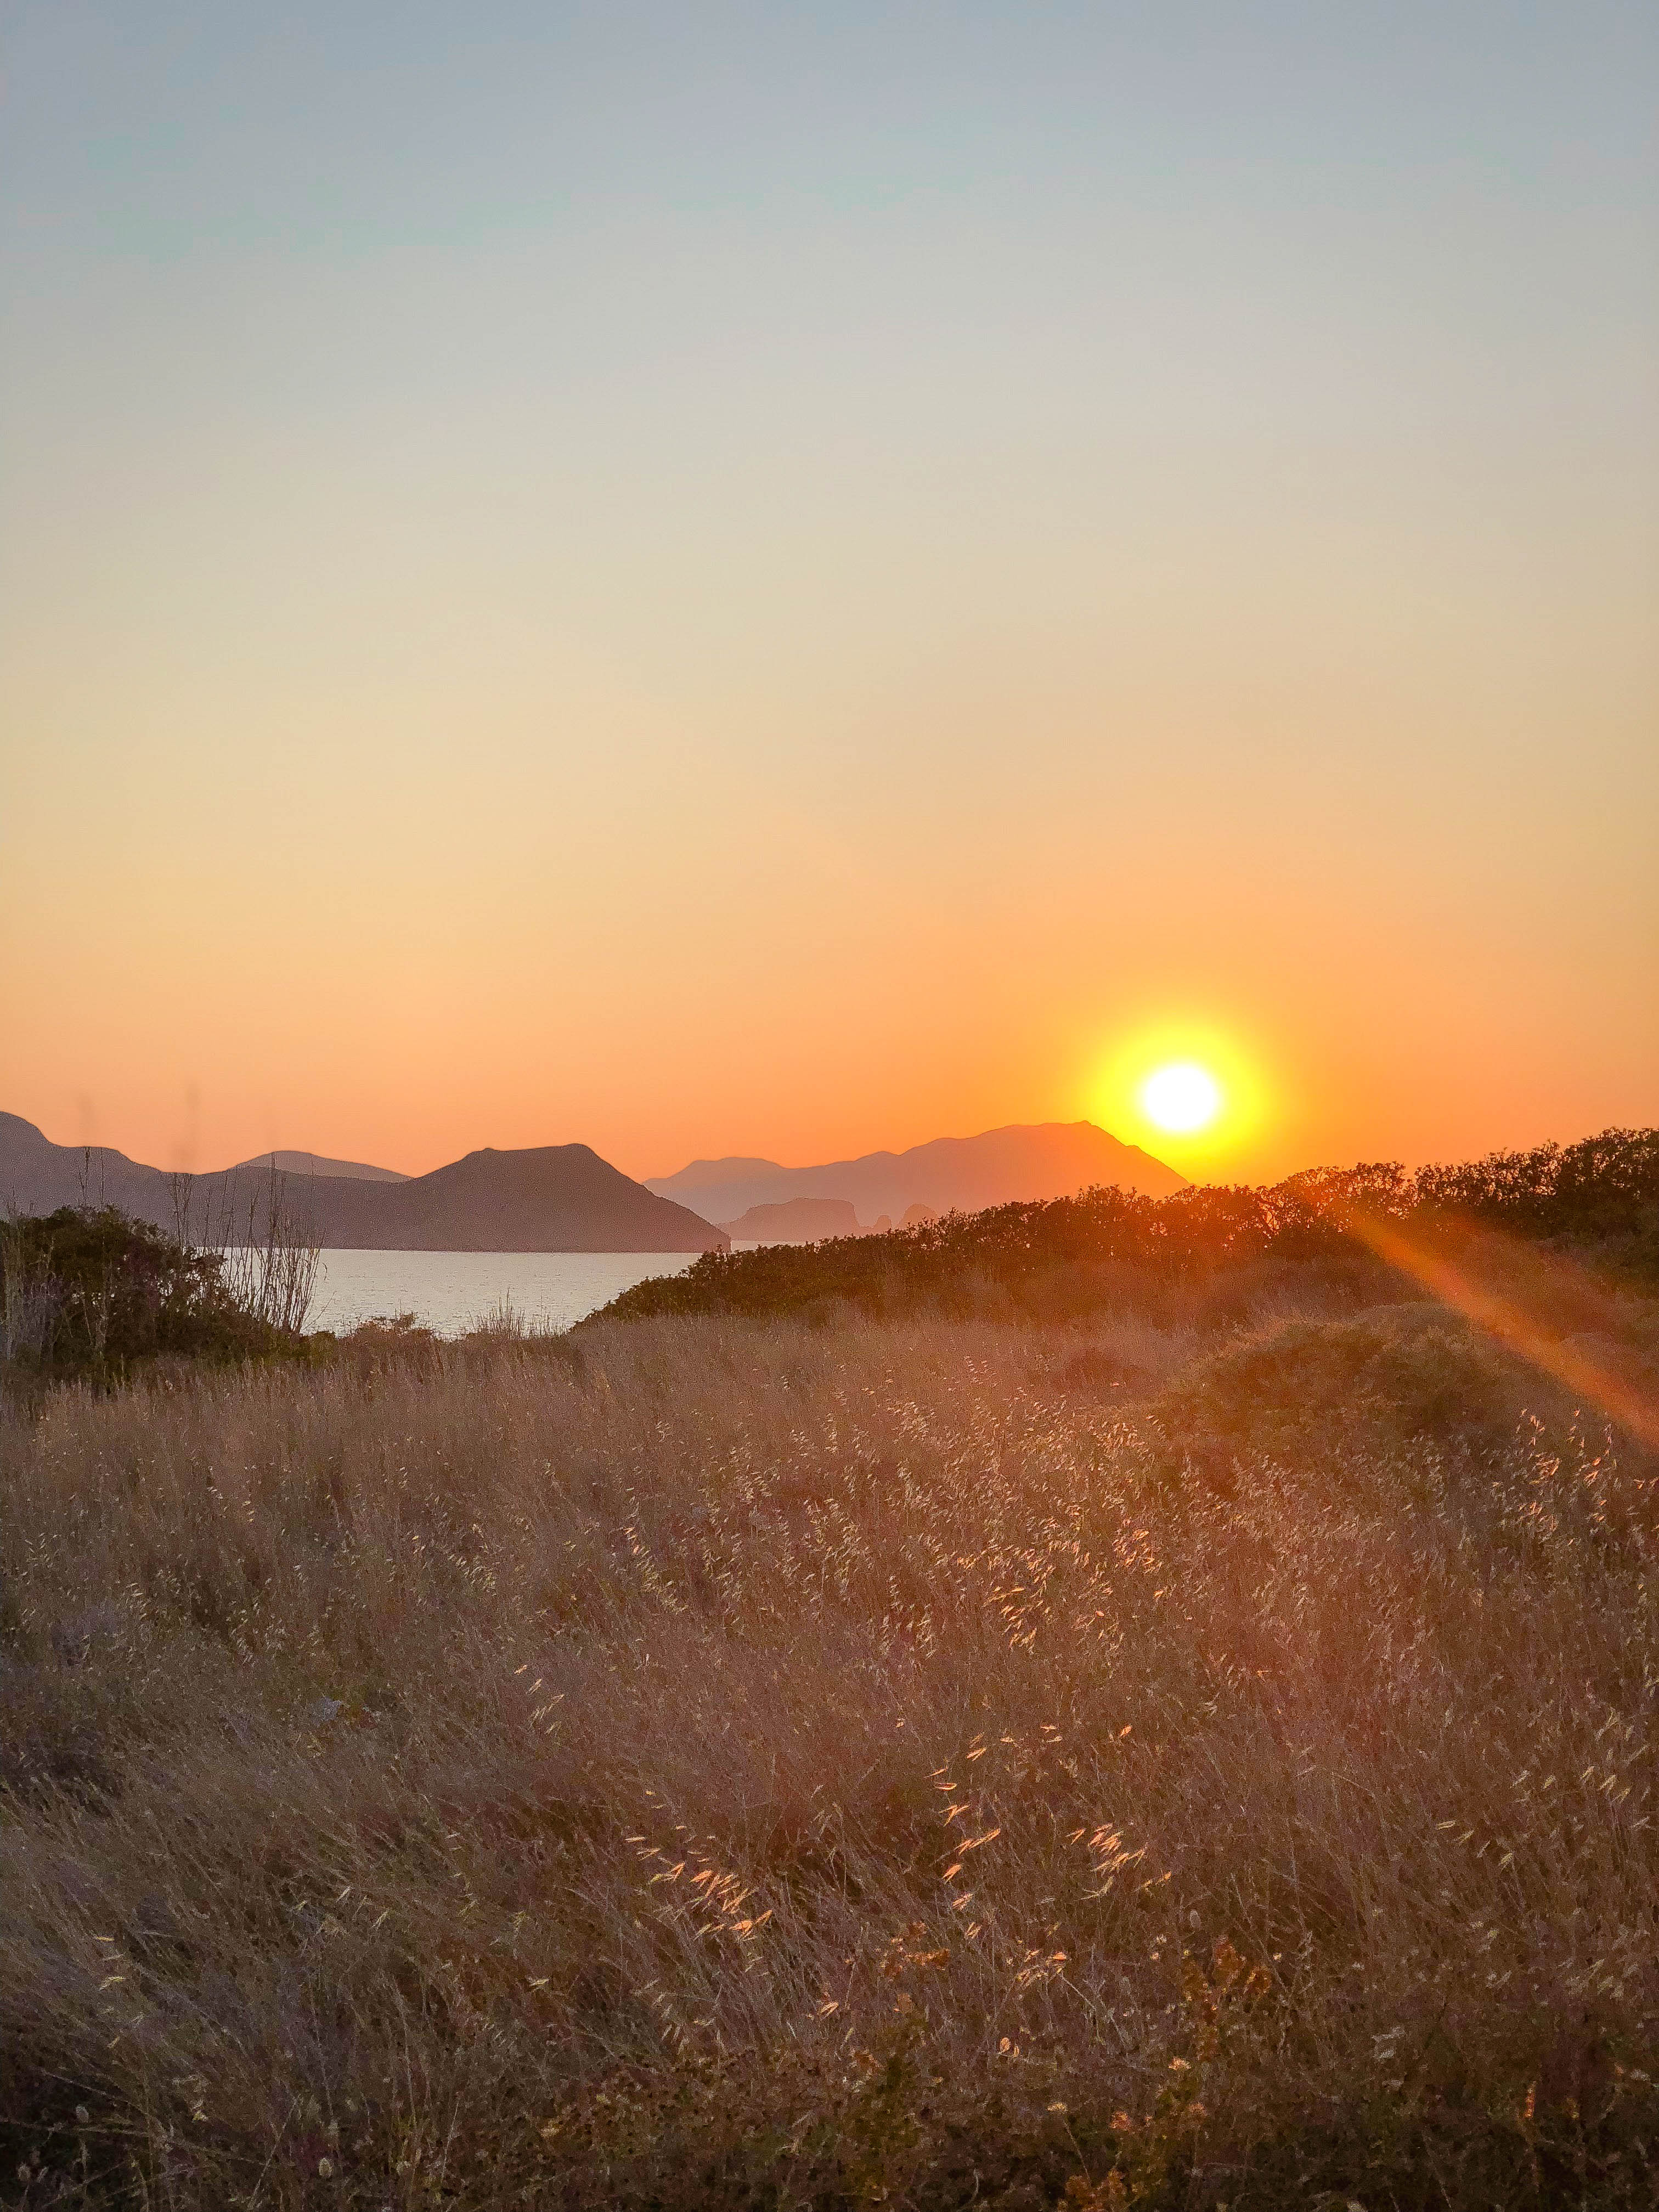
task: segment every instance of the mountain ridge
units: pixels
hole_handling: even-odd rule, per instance
[[[232,1169],[219,1172],[233,1173],[241,1170],[258,1171],[267,1168],[273,1162],[281,1173],[319,1176],[330,1179],[358,1179],[374,1182],[403,1182],[415,1179],[404,1172],[368,1163],[332,1158],[306,1151],[277,1149],[234,1164]]]
[[[197,1242],[234,1244],[260,1243],[274,1195],[301,1237],[336,1249],[678,1252],[726,1249],[725,1231],[689,1209],[648,1190],[582,1144],[504,1151],[485,1146],[421,1176],[398,1180],[275,1171],[265,1159],[197,1176],[176,1176],[136,1162],[110,1147],[59,1147],[20,1116],[0,1112],[0,1210],[45,1214],[64,1206],[109,1205]]]
[[[864,1221],[884,1213],[896,1220],[914,1204],[969,1212],[1006,1202],[1069,1196],[1092,1184],[1115,1184],[1152,1196],[1166,1196],[1188,1187],[1187,1180],[1157,1158],[1085,1121],[1073,1123],[1015,1124],[964,1138],[938,1138],[901,1152],[878,1151],[851,1159],[795,1169],[744,1156],[692,1162],[672,1176],[643,1178],[646,1188],[688,1206],[708,1219],[728,1223],[754,1206],[780,1205],[796,1198],[850,1200]]]

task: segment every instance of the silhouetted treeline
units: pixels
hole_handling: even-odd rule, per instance
[[[715,1313],[762,1316],[849,1304],[875,1314],[918,1309],[1065,1319],[1112,1304],[1133,1304],[1152,1318],[1217,1324],[1244,1315],[1281,1285],[1357,1305],[1415,1292],[1346,1225],[1356,1212],[1395,1219],[1455,1216],[1575,1252],[1629,1278],[1659,1284],[1659,1130],[1610,1130],[1565,1148],[1554,1145],[1410,1173],[1392,1162],[1307,1171],[1273,1187],[1199,1186],[1163,1200],[1105,1187],[1067,1199],[1009,1205],[881,1237],[702,1256],[686,1273],[637,1285],[605,1310],[620,1317]]]
[[[1581,1240],[1591,1244],[1644,1244],[1651,1263],[1659,1236],[1659,1129],[1610,1129],[1565,1148],[1550,1143],[1521,1152],[1498,1152],[1461,1166],[1425,1168],[1409,1182],[1412,1204],[1448,1209],[1538,1239]]]

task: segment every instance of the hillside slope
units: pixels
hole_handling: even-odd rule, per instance
[[[1407,1172],[1398,1163],[1310,1170],[1270,1188],[1194,1186],[1161,1200],[1107,1187],[1066,1198],[961,1212],[882,1237],[847,1237],[805,1247],[773,1243],[700,1261],[681,1275],[637,1284],[605,1310],[613,1317],[830,1316],[844,1306],[873,1316],[935,1314],[1073,1322],[1108,1310],[1131,1310],[1165,1325],[1231,1328],[1285,1299],[1338,1311],[1430,1294],[1478,1315],[1507,1340],[1567,1343],[1561,1359],[1533,1349],[1551,1371],[1575,1371],[1588,1395],[1618,1369],[1641,1433],[1659,1432],[1659,1342],[1650,1342],[1659,1279],[1659,1129],[1607,1130],[1578,1142]],[[1607,1348],[1633,1330],[1642,1370],[1628,1372]]]
[[[343,1248],[425,1250],[684,1252],[724,1250],[729,1241],[723,1231],[627,1177],[584,1144],[507,1151],[483,1148],[434,1171],[396,1186],[309,1177],[295,1187],[296,1204],[312,1208],[326,1244]]]
[[[171,1229],[174,1220],[174,1179],[164,1171],[136,1162],[113,1148],[58,1146],[36,1127],[14,1114],[0,1113],[0,1211],[21,1214],[45,1214],[64,1206],[116,1206],[142,1219]]]
[[[735,1243],[754,1242],[769,1244],[806,1244],[829,1238],[859,1236],[873,1224],[861,1224],[850,1201],[799,1198],[781,1203],[751,1206],[739,1217],[720,1224]]]
[[[795,1169],[745,1157],[694,1162],[672,1176],[646,1178],[647,1188],[714,1220],[730,1221],[754,1206],[782,1204],[798,1197],[849,1200],[866,1224],[884,1212],[896,1220],[913,1205],[924,1204],[941,1212],[1069,1196],[1093,1185],[1114,1185],[1157,1198],[1186,1188],[1185,1178],[1139,1147],[1125,1144],[1087,1121],[1071,1124],[1014,1125],[970,1137],[938,1139],[901,1152],[880,1152],[848,1160]]]

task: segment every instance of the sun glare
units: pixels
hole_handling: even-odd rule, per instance
[[[1125,1026],[1109,1059],[1096,1064],[1085,1093],[1091,1117],[1117,1137],[1139,1145],[1187,1176],[1208,1176],[1221,1165],[1248,1156],[1267,1121],[1279,1119],[1280,1095],[1257,1056],[1231,1030],[1202,1016],[1182,1012]]]
[[[1189,1134],[1206,1128],[1215,1120],[1224,1101],[1220,1086],[1210,1073],[1194,1061],[1178,1061],[1158,1067],[1146,1079],[1141,1088],[1140,1104],[1148,1119],[1159,1129],[1176,1134]]]

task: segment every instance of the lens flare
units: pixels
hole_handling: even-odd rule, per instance
[[[1170,1062],[1153,1072],[1141,1086],[1140,1104],[1148,1119],[1159,1129],[1179,1135],[1202,1130],[1215,1120],[1224,1102],[1220,1087],[1212,1073],[1194,1061]]]

